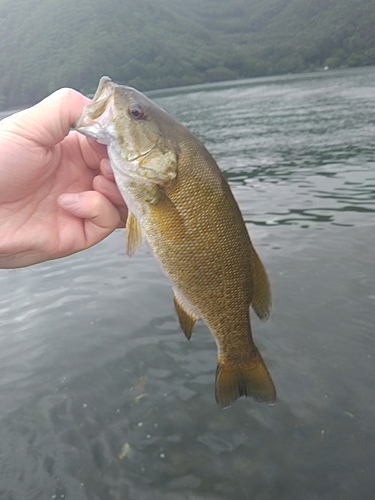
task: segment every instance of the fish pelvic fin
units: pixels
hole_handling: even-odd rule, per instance
[[[256,350],[256,356],[247,362],[243,361],[237,362],[233,360],[219,359],[216,373],[215,394],[216,402],[224,408],[232,404],[241,397],[252,397],[259,402],[271,403],[276,400],[276,390],[273,382],[265,364],[259,352]]]
[[[175,307],[178,317],[180,325],[184,333],[188,340],[191,338],[195,324],[199,318],[192,310],[187,301],[181,294],[174,290],[174,303]]]
[[[253,247],[251,250],[252,254],[253,268],[253,288],[254,290],[251,305],[256,314],[262,321],[266,321],[270,315],[272,303],[271,296],[271,289],[267,273],[259,257]]]
[[[126,243],[127,253],[129,257],[133,256],[139,248],[143,240],[142,230],[135,216],[129,211],[126,224]]]

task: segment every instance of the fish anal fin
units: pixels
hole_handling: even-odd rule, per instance
[[[184,333],[188,340],[191,338],[195,324],[199,318],[193,311],[187,302],[187,300],[174,290],[174,303],[175,307],[178,317],[180,325]]]
[[[143,238],[142,234],[142,230],[135,216],[129,211],[127,219],[126,228],[126,241],[127,253],[130,258],[139,248],[142,242]]]
[[[254,290],[251,305],[258,317],[263,321],[267,320],[270,314],[272,305],[271,294],[271,289],[267,273],[260,259],[255,250],[251,247],[253,267],[253,288]]]
[[[247,362],[243,361],[237,362],[233,360],[219,359],[216,373],[215,396],[217,403],[224,407],[231,405],[239,398],[243,396],[252,397],[258,401],[262,402],[271,403],[276,400],[276,392],[274,384],[260,353],[257,350],[254,358]]]

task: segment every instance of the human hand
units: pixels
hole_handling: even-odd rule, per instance
[[[0,268],[10,268],[21,267],[69,255],[88,248],[102,240],[117,227],[124,227],[127,213],[126,207],[113,179],[105,147],[70,129],[90,100],[72,89],[60,89],[33,107],[0,121]]]

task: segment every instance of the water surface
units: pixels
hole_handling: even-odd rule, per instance
[[[268,268],[273,287],[274,311],[267,324],[252,318],[255,339],[270,369],[278,391],[278,403],[271,407],[246,399],[223,411],[214,402],[215,342],[205,326],[199,323],[190,343],[181,332],[173,308],[171,288],[145,246],[130,261],[125,255],[125,232],[118,231],[89,251],[61,260],[19,270],[0,272],[0,500],[68,499],[75,500],[178,500],[371,499],[375,486],[375,354],[374,333],[375,311],[374,221],[375,203],[375,68],[260,79],[155,94],[155,100],[198,135],[214,155],[229,180],[255,244]]]

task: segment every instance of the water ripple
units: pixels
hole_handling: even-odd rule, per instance
[[[264,325],[252,315],[253,334],[278,387],[278,402],[272,407],[246,399],[223,411],[214,402],[214,382],[217,357],[214,339],[202,322],[198,323],[189,343],[179,328],[170,286],[145,246],[131,261],[125,255],[125,232],[118,231],[87,252],[27,269],[0,272],[2,295],[0,302],[0,499],[146,500],[305,499],[369,498],[374,490],[375,408],[372,383],[375,377],[374,311],[375,299],[374,235],[375,169],[374,137],[375,75],[373,67],[360,70],[260,79],[157,95],[158,101],[202,137],[225,171],[271,279],[274,305],[273,317]]]

